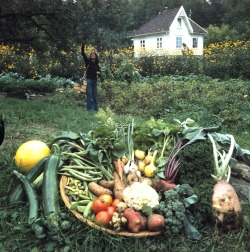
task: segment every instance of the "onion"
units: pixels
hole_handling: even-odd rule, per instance
[[[141,150],[137,149],[136,151],[135,149],[134,155],[137,159],[142,160],[145,158],[145,152]]]

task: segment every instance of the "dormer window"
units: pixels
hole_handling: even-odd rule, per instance
[[[177,28],[181,28],[182,24],[182,20],[183,19],[179,18],[177,20]]]

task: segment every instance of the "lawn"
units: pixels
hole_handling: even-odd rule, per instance
[[[60,202],[62,211],[71,224],[71,228],[65,231],[61,230],[56,235],[52,237],[48,234],[44,237],[38,237],[27,223],[28,207],[27,203],[19,205],[9,205],[8,198],[14,187],[17,182],[12,175],[12,171],[16,169],[13,160],[16,151],[19,145],[27,140],[36,139],[47,142],[53,133],[63,130],[67,130],[75,132],[87,132],[97,126],[98,120],[95,113],[87,112],[82,104],[77,103],[75,106],[68,106],[64,98],[59,101],[57,96],[47,96],[32,100],[23,100],[11,98],[1,97],[0,102],[0,112],[4,117],[6,133],[4,142],[0,148],[0,164],[1,170],[0,181],[1,185],[0,192],[0,252],[19,251],[45,252],[50,251],[104,251],[163,251],[179,252],[200,251],[215,251],[245,252],[250,250],[250,225],[240,230],[227,233],[223,233],[213,226],[204,226],[201,231],[202,237],[200,241],[193,241],[186,238],[185,233],[172,237],[160,235],[154,237],[140,238],[131,238],[115,236],[94,229],[81,222],[70,213],[61,200]],[[243,148],[250,149],[250,132],[244,129],[243,131],[238,129],[226,127],[228,133],[234,134],[237,141]],[[250,203],[244,197],[244,202],[246,207],[245,212],[249,219],[250,217],[249,207]],[[116,115],[116,119],[120,121],[124,120],[128,115]],[[141,122],[145,119],[138,116],[134,119]],[[175,113],[175,119],[179,115]],[[185,118],[189,118],[188,113]]]

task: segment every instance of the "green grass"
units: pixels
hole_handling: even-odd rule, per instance
[[[225,234],[220,233],[216,228],[208,226],[201,230],[202,238],[199,242],[189,240],[182,234],[175,237],[168,237],[161,235],[155,237],[143,238],[135,238],[117,237],[91,228],[78,220],[67,210],[61,201],[61,210],[66,214],[72,225],[69,231],[58,233],[57,237],[53,240],[50,238],[37,238],[34,233],[27,224],[28,207],[26,203],[16,206],[10,206],[8,203],[8,197],[15,186],[16,181],[13,179],[12,172],[15,168],[13,161],[14,156],[18,146],[25,141],[32,139],[38,139],[46,142],[51,134],[59,130],[70,130],[74,132],[86,132],[94,128],[97,124],[97,119],[94,113],[87,112],[84,107],[84,101],[67,100],[67,97],[60,95],[50,96],[28,101],[1,97],[0,102],[0,113],[4,116],[6,131],[5,140],[3,144],[0,148],[0,167],[1,171],[0,178],[0,252],[18,251],[27,252],[65,251],[111,252],[136,251],[140,252],[144,251],[181,252],[197,251],[212,252],[222,251],[239,252],[245,252],[250,250],[250,226],[246,226],[246,230],[241,230]],[[237,130],[232,127],[232,131],[227,127],[228,133],[236,133],[235,138],[242,148],[249,149],[250,132]],[[246,212],[250,219],[250,214],[249,210],[250,204],[246,205]],[[117,120],[123,120],[126,116],[117,115]],[[137,116],[136,120],[140,121],[144,119]],[[178,118],[178,114],[174,114],[175,118]],[[191,117],[186,114],[186,118]]]

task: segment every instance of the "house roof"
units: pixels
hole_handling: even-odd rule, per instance
[[[151,34],[170,31],[169,30],[171,25],[181,7],[177,8],[171,9],[167,9],[160,13],[148,22],[144,24],[136,30],[133,34],[134,36],[138,36]],[[188,19],[193,29],[194,34],[195,33],[206,34],[207,32],[201,27],[192,20],[189,17]]]
[[[193,19],[188,18],[191,25],[193,29],[193,33],[206,34],[207,34],[207,31],[200,26],[192,20]]]

